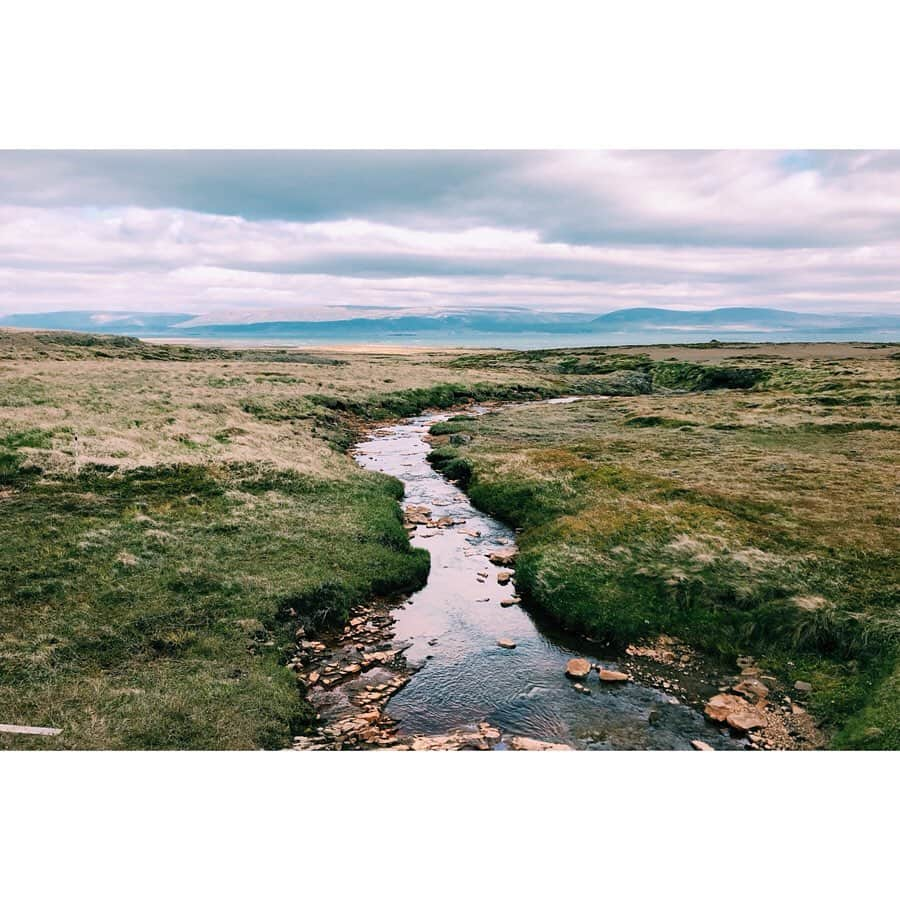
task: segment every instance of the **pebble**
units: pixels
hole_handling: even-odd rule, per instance
[[[598,669],[598,675],[600,680],[606,682],[622,682],[630,680],[630,678],[626,673],[612,670],[604,669]]]

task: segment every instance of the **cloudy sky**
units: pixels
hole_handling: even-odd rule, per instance
[[[589,152],[285,151],[61,152],[0,152],[0,313],[73,309],[190,312],[220,318],[283,318],[285,313],[323,316],[325,307],[432,308],[514,306],[546,311],[598,311],[646,305],[685,309],[760,305],[800,311],[900,312],[900,152]]]

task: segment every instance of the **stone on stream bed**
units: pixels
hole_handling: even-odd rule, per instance
[[[509,750],[520,751],[570,751],[575,749],[567,744],[544,741],[526,737],[518,736],[513,736],[504,741]]]
[[[500,741],[501,735],[500,730],[483,721],[473,730],[462,729],[445,734],[421,736],[412,739],[405,745],[414,751],[436,751],[490,750]]]
[[[598,668],[598,676],[601,681],[612,683],[629,681],[630,677],[627,673],[603,668]]]
[[[719,694],[710,698],[704,710],[705,715],[713,721],[727,724],[738,732],[745,732],[766,726],[766,720],[759,712],[744,699],[735,695]]]
[[[515,560],[517,553],[516,548],[506,548],[488,553],[488,558],[491,563],[497,566],[509,566]]]
[[[511,578],[511,573],[503,571],[497,574],[497,581],[499,585],[504,585],[508,584]]]
[[[697,739],[693,739],[695,740],[691,740],[691,745],[694,750],[701,751],[715,751],[713,747],[704,741]]]
[[[757,728],[763,728],[766,724],[766,720],[760,715],[752,710],[748,712],[739,712],[730,714],[726,720],[727,724],[738,732],[747,732]]]
[[[517,605],[521,602],[518,597],[502,598],[499,605],[502,607],[508,607],[512,606]]]
[[[750,708],[749,704],[744,700],[736,696],[720,693],[710,698],[704,709],[704,714],[711,720],[715,722],[724,723],[728,716],[733,713],[738,712],[745,711]]]
[[[754,677],[746,678],[732,688],[733,691],[743,695],[749,699],[764,700],[769,693],[769,688],[758,679]]]
[[[514,641],[505,638],[497,639],[497,645],[502,648],[507,649],[515,649],[517,645]]]
[[[578,679],[586,678],[590,672],[592,667],[590,662],[586,659],[582,658],[571,658],[567,664],[565,673],[567,677]]]
[[[408,506],[404,511],[405,519],[407,523],[416,525],[420,524],[425,525],[430,524],[431,520],[431,512],[428,506]]]

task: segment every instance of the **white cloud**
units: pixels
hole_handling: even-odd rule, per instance
[[[895,153],[797,154],[725,151],[716,153],[556,153],[493,155],[485,162],[430,164],[401,185],[403,166],[373,167],[373,177],[398,179],[398,202],[384,183],[358,199],[334,180],[335,208],[328,208],[329,188],[309,180],[315,203],[291,194],[278,217],[209,212],[216,198],[195,159],[187,170],[177,156],[169,159],[185,207],[162,207],[156,201],[165,191],[147,173],[147,157],[119,155],[110,175],[89,156],[0,154],[0,313],[63,309],[140,310],[204,313],[227,310],[307,309],[330,306],[418,307],[515,304],[541,309],[600,311],[639,304],[699,309],[727,305],[762,305],[806,311],[900,312],[900,159]],[[243,197],[272,188],[252,166],[240,164],[226,185],[236,196],[221,206],[239,208]],[[102,205],[130,198],[130,171],[140,188],[140,203]],[[364,195],[366,183],[357,176],[354,183]],[[257,214],[263,202],[245,201]],[[365,166],[367,157],[356,155],[354,165]],[[154,156],[153,171],[166,172]]]

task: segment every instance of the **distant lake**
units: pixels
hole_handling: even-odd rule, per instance
[[[647,330],[612,332],[568,332],[475,331],[453,329],[413,331],[383,331],[375,329],[348,329],[328,334],[305,334],[302,328],[281,329],[276,333],[233,327],[228,329],[212,328],[169,329],[155,336],[170,342],[193,342],[198,340],[202,343],[279,346],[364,345],[522,349],[541,349],[567,347],[702,343],[714,340],[731,343],[843,342],[852,341],[887,343],[900,342],[900,329],[850,329],[741,331],[702,329]]]

